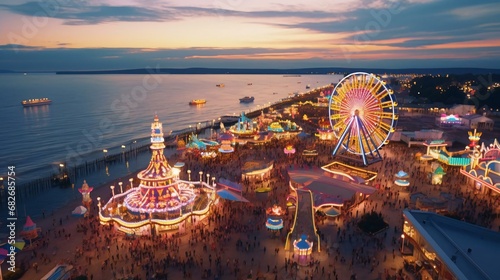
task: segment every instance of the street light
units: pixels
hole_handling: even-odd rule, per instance
[[[191,181],[191,170],[187,170],[188,176],[188,181]]]
[[[207,179],[207,185],[209,185],[210,181],[210,174],[207,173],[206,175]]]
[[[112,190],[112,196],[114,200],[114,194],[115,196],[114,189],[115,188],[112,184],[112,186],[110,186],[111,192]]]
[[[203,178],[203,176],[202,178],[203,172],[204,171],[199,171],[199,179],[201,184]]]
[[[101,211],[101,198],[99,197],[97,197],[98,205],[98,210],[100,214]]]
[[[117,183],[119,184],[121,193],[123,193],[123,186],[122,188],[123,183],[121,182]]]
[[[130,185],[131,190],[133,187],[133,178],[131,178],[129,179]]]
[[[215,179],[217,178],[213,177],[212,178],[212,185],[215,186]]]
[[[403,234],[405,233],[401,234],[402,242],[401,251],[403,254],[404,245],[405,235]]]

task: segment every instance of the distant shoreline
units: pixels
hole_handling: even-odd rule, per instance
[[[379,74],[427,74],[431,75],[444,74],[454,74],[458,75],[463,74],[500,74],[500,69],[478,68],[471,67],[441,68],[410,68],[400,69],[378,68],[369,68],[355,67],[351,68],[333,67],[300,68],[294,69],[269,69],[261,68],[257,69],[247,68],[205,68],[198,67],[194,68],[148,68],[126,69],[90,70],[58,71],[16,71],[0,69],[0,73],[9,74],[35,74],[48,73],[62,75],[75,75],[90,74],[94,75],[103,74],[210,74],[233,75],[282,75],[286,76],[305,75],[316,75],[343,74],[361,71],[362,72],[369,72]]]

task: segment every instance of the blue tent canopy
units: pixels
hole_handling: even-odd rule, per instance
[[[217,194],[222,198],[227,200],[245,202],[249,202],[248,200],[239,194],[233,191],[226,189],[219,189],[221,190],[217,190]]]

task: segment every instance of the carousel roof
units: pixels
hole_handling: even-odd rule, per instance
[[[399,178],[403,178],[408,177],[408,173],[407,173],[402,170],[399,171],[399,172],[394,175]]]
[[[235,137],[234,136],[231,132],[227,131],[219,135],[218,140],[221,141],[225,141],[229,140],[230,141],[234,140]]]
[[[326,216],[333,217],[339,216],[340,214],[340,212],[334,208],[332,207],[330,208],[329,209],[325,211]]]
[[[438,175],[442,175],[447,174],[443,171],[445,170],[440,166],[439,166],[434,170],[433,174]]]
[[[301,235],[301,240],[299,241],[295,244],[298,249],[307,249],[311,248],[311,243],[307,242],[307,236],[304,234]]]
[[[23,227],[23,231],[30,231],[36,229],[36,225],[32,220],[29,215],[28,217],[27,215],[26,222]]]
[[[271,225],[276,226],[282,225],[283,221],[281,218],[268,218],[267,221],[267,223]]]

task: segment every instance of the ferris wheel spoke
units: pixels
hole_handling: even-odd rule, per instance
[[[380,118],[385,119],[397,119],[397,115],[395,115],[392,113],[387,112],[383,112],[380,114]]]
[[[386,101],[381,103],[381,108],[388,109],[390,108],[393,109],[395,105],[394,104],[392,101]]]
[[[373,102],[373,104],[367,104],[367,106],[365,108],[369,111],[379,111],[381,109],[379,103]]]
[[[391,132],[392,127],[391,125],[384,122],[381,122],[380,124],[380,128],[381,128],[388,132]]]
[[[385,98],[389,95],[389,91],[385,89],[383,91],[379,92],[376,96],[377,99],[380,100],[384,100],[384,98]]]

